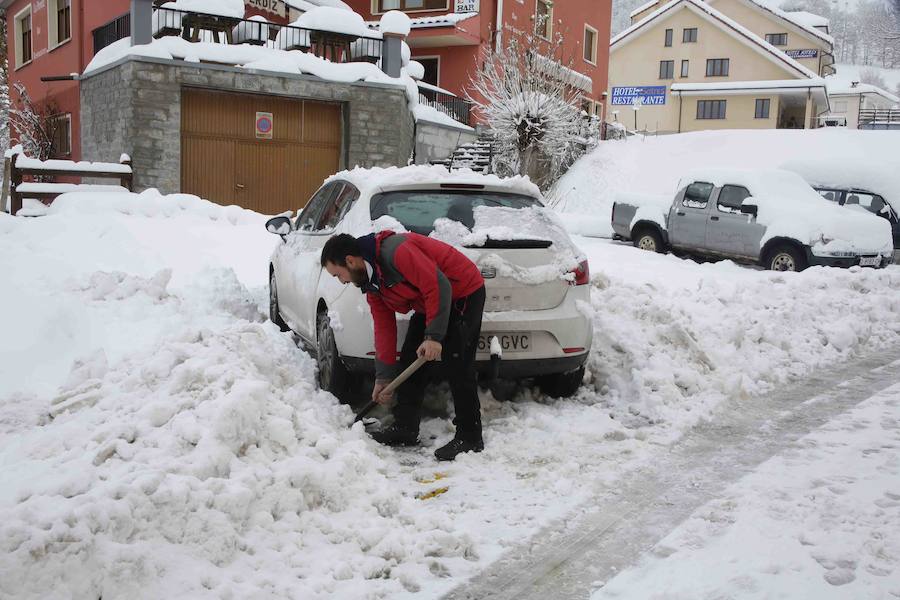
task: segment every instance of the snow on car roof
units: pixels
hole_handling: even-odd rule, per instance
[[[356,168],[339,172],[325,181],[342,180],[348,181],[358,188],[363,195],[369,195],[388,189],[413,188],[424,185],[457,184],[480,185],[492,188],[499,188],[509,192],[518,193],[538,198],[542,198],[539,188],[526,177],[519,176],[508,178],[501,178],[495,175],[485,175],[466,169],[449,171],[446,167],[438,165],[419,165],[415,166],[378,168]]]
[[[819,158],[815,160],[795,159],[786,162],[780,166],[784,169],[798,174],[811,185],[817,187],[834,187],[840,189],[855,189],[881,195],[896,211],[900,213],[900,175],[895,166],[890,166],[887,160],[881,162],[875,157],[867,157],[863,160],[852,161],[845,157],[837,158]]]

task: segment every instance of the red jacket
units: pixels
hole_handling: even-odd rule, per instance
[[[390,230],[360,238],[364,256],[373,268],[374,273],[368,285],[364,288],[374,321],[376,357],[376,376],[381,379],[394,377],[397,358],[397,338],[396,313],[406,314],[411,310],[425,315],[426,326],[425,335],[437,341],[442,341],[446,333],[453,301],[470,295],[484,285],[484,280],[477,266],[463,254],[446,243],[414,233],[397,234]],[[371,247],[374,238],[374,253],[366,249]]]

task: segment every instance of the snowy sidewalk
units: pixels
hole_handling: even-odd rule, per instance
[[[611,598],[730,598],[741,597],[878,598],[900,593],[900,573],[894,573],[900,548],[887,540],[900,529],[900,487],[896,483],[900,468],[900,423],[896,415],[900,397],[900,348],[849,364],[836,372],[764,397],[743,402],[718,423],[701,425],[650,467],[630,475],[614,487],[600,490],[584,511],[552,524],[498,561],[488,571],[444,597],[448,599],[586,598],[592,590],[610,582],[594,595],[595,600]],[[639,568],[616,575],[646,555]],[[728,486],[749,473],[747,477],[728,490]],[[824,428],[799,439],[827,422]]]

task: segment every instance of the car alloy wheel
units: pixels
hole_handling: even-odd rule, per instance
[[[317,338],[316,342],[319,386],[322,390],[330,392],[343,401],[349,401],[348,391],[349,387],[349,375],[340,358],[332,328],[327,313],[323,311],[317,315]]]
[[[795,262],[792,256],[785,252],[779,252],[773,258],[771,264],[771,269],[775,271],[795,271],[797,270]]]
[[[270,292],[269,297],[270,301],[269,310],[269,315],[270,319],[283,333],[290,329],[280,315],[275,275],[273,271],[270,275]]]
[[[652,235],[646,234],[640,238],[638,246],[640,249],[653,252],[657,252],[657,248],[656,241]]]

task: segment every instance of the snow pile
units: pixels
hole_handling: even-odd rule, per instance
[[[812,157],[823,164],[841,165],[840,170],[849,174],[869,171],[872,164],[878,169],[884,164],[886,173],[896,173],[896,135],[889,131],[862,131],[832,128],[813,130],[709,131],[654,137],[631,137],[627,139],[602,142],[590,153],[580,159],[560,180],[549,195],[555,208],[561,212],[587,216],[605,222],[604,230],[595,233],[612,236],[610,221],[613,202],[619,193],[628,192],[670,196],[685,173],[698,165],[728,168],[777,168],[799,156]]]
[[[459,129],[465,131],[474,131],[474,128],[458,121],[442,110],[437,107],[419,103],[414,107],[414,114],[417,121],[425,121]]]
[[[387,12],[381,17],[379,25],[380,31],[384,34],[391,34],[405,37],[409,35],[411,27],[411,22],[409,17],[404,12],[393,10]]]
[[[727,184],[742,186],[751,191],[752,199],[744,200],[759,206],[757,222],[767,228],[760,242],[761,246],[774,237],[785,237],[797,240],[812,247],[814,253],[837,252],[873,253],[892,254],[893,245],[890,222],[865,211],[849,210],[825,199],[816,192],[797,174],[789,171],[770,169],[753,170],[743,169],[713,169],[703,168],[687,172],[676,188],[680,189],[695,181],[705,181],[720,187]]]
[[[136,197],[121,210],[105,198],[79,211],[87,199],[68,196],[46,217],[22,220],[0,214],[0,251],[5,275],[0,293],[3,335],[0,344],[0,544],[0,597],[51,598],[63,590],[72,597],[251,597],[263,592],[274,597],[398,597],[448,573],[467,574],[477,556],[472,538],[441,511],[433,511],[409,492],[413,479],[390,480],[398,465],[358,427],[347,429],[353,413],[315,386],[315,362],[264,318],[268,256],[279,239],[264,230],[262,214],[229,220],[231,210],[188,197]]]
[[[265,43],[269,38],[269,28],[267,20],[261,16],[257,15],[249,18],[248,20],[240,22],[233,30],[232,39],[235,44],[239,44],[249,42],[256,42]]]
[[[320,6],[302,14],[293,24],[297,27],[365,37],[371,37],[372,33],[366,25],[364,20],[358,13],[338,8],[326,6]]]
[[[117,173],[126,174],[131,173],[132,169],[130,165],[119,163],[110,163],[79,161],[72,161],[53,159],[43,161],[38,159],[27,157],[22,151],[20,146],[18,146],[19,151],[17,152],[13,149],[16,160],[16,167],[22,169],[40,169],[60,171],[75,171]],[[131,161],[129,156],[122,154],[122,162]]]

